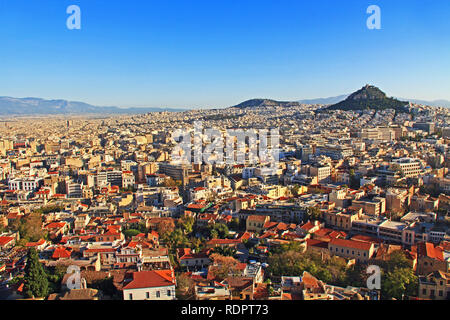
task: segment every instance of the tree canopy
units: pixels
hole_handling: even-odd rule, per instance
[[[27,297],[31,298],[32,297],[41,298],[47,296],[49,289],[49,284],[48,280],[47,275],[42,265],[39,261],[38,252],[33,248],[28,251],[26,267],[25,268],[24,287],[23,291]]]

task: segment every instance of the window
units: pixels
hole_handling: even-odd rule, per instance
[[[156,297],[159,298],[160,298],[160,291],[156,291]]]
[[[443,291],[441,290],[439,290],[439,296],[442,297],[443,295]]]
[[[427,289],[423,289],[422,291],[423,295],[426,295]]]
[[[146,299],[149,299],[150,297],[150,293],[148,292],[146,292]]]
[[[133,300],[133,294],[130,293],[129,296],[129,300]]]
[[[171,290],[167,290],[167,296],[171,296]]]

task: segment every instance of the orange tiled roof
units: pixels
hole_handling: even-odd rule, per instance
[[[160,287],[171,286],[175,285],[175,278],[173,272],[170,270],[154,270],[150,271],[133,272],[131,281],[122,288],[125,289],[136,289],[141,288]]]

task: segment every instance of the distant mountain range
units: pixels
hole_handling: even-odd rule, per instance
[[[152,112],[171,111],[185,111],[184,109],[154,108],[148,107],[140,108],[122,108],[111,106],[94,106],[86,103],[73,101],[61,100],[47,100],[39,98],[22,98],[0,97],[0,115],[69,115],[92,114],[136,114]]]
[[[430,101],[414,99],[406,99],[407,100],[413,103],[424,105],[439,107],[445,107],[450,108],[450,101],[446,100],[436,100]],[[405,99],[401,99],[404,100],[406,100]]]
[[[309,99],[299,100],[298,102],[302,104],[309,104],[313,105],[317,104],[324,105],[334,104],[339,102],[345,99],[349,96],[349,94],[347,95],[343,95],[332,97],[325,98]]]
[[[184,109],[160,108],[150,107],[121,108],[113,106],[96,106],[81,102],[71,101],[59,99],[57,100],[49,100],[38,98],[16,98],[4,96],[0,98],[0,116],[58,115],[106,114],[140,114],[144,113],[168,111],[173,112],[180,112],[188,110],[188,108]],[[340,103],[343,105],[351,95],[350,94],[332,97],[312,99],[306,99],[295,101],[278,101],[270,99],[253,99],[245,101],[232,107],[241,109],[250,108],[278,106],[288,107],[291,106],[298,106],[301,104],[312,104],[329,105],[333,106]],[[442,100],[429,101],[413,99],[405,99],[387,98],[385,94],[381,90],[377,94],[381,92],[380,99],[393,99],[401,102],[408,101],[419,104],[434,106],[450,107],[450,101]],[[352,105],[355,105],[355,100]]]

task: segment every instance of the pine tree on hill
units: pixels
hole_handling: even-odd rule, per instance
[[[33,248],[28,251],[26,267],[25,266],[24,288],[24,292],[28,298],[32,298],[33,297],[38,298],[42,298],[47,296],[49,289],[49,285],[47,275],[42,265],[39,261],[38,252]]]

